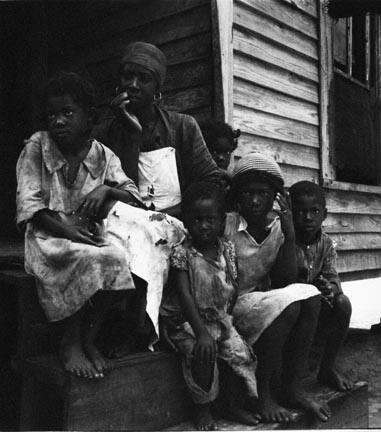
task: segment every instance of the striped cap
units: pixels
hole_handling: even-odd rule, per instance
[[[262,174],[266,176],[272,177],[276,182],[282,186],[284,185],[284,178],[280,168],[273,158],[258,152],[254,152],[246,155],[239,160],[235,167],[233,171],[233,180],[240,176],[244,174]]]

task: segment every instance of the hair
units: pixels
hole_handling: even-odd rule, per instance
[[[326,205],[326,202],[324,190],[318,185],[312,182],[308,181],[301,181],[296,183],[289,188],[290,197],[293,204],[299,200],[302,196],[306,196],[315,198],[325,209]]]
[[[96,89],[92,82],[78,73],[69,71],[59,71],[51,77],[44,88],[43,97],[43,101],[46,107],[47,102],[50,97],[70,95],[77,104],[82,108],[86,110],[89,110],[95,106],[96,102]]]
[[[186,190],[183,196],[181,205],[182,209],[183,217],[191,212],[196,201],[209,199],[215,202],[221,215],[225,215],[227,209],[226,208],[225,196],[223,188],[219,185],[214,183],[206,182],[197,182],[190,185]]]
[[[234,131],[229,124],[219,121],[215,120],[210,120],[201,125],[201,129],[203,137],[209,150],[214,148],[217,138],[226,138],[228,139],[232,149],[232,151],[236,149],[238,144],[238,138],[242,132],[238,129]]]

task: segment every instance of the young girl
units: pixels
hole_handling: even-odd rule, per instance
[[[25,238],[25,270],[36,277],[39,299],[49,321],[67,320],[66,329],[61,344],[61,358],[66,369],[77,375],[90,378],[101,377],[108,363],[94,345],[94,340],[105,312],[118,298],[110,294],[114,291],[135,289],[126,255],[122,249],[105,242],[99,235],[101,231],[97,230],[97,223],[105,217],[110,206],[117,200],[130,204],[141,206],[139,194],[135,185],[123,172],[118,158],[106,147],[94,140],[88,140],[91,128],[95,93],[93,86],[75,73],[60,72],[47,83],[45,96],[48,131],[37,132],[26,142],[17,164],[17,225],[26,227]]]
[[[258,382],[258,409],[263,421],[278,422],[293,420],[289,410],[281,406],[275,394],[274,377],[278,377],[283,366],[283,395],[287,395],[288,402],[311,411],[322,421],[326,421],[330,415],[328,406],[313,398],[305,389],[305,379],[308,375],[308,357],[313,337],[315,333],[320,309],[320,296],[316,287],[305,284],[294,284],[297,278],[297,271],[295,249],[295,235],[290,208],[283,188],[284,180],[280,169],[274,160],[259,153],[252,153],[242,158],[236,166],[233,175],[231,192],[236,204],[238,212],[229,214],[225,233],[235,246],[237,254],[239,294],[233,313],[236,328],[253,348],[258,358],[257,378]],[[269,219],[275,199],[279,207],[279,218]]]
[[[168,333],[173,342],[183,355],[183,371],[185,380],[196,407],[195,423],[199,430],[215,430],[216,426],[210,412],[210,404],[218,396],[218,381],[217,358],[226,362],[234,372],[244,380],[249,395],[256,397],[255,358],[247,345],[238,334],[232,323],[231,309],[234,305],[237,287],[236,283],[237,273],[234,246],[221,238],[225,220],[225,208],[223,192],[218,186],[207,183],[197,183],[189,187],[184,195],[182,203],[185,223],[190,235],[172,251],[171,264],[175,292],[162,304],[162,312],[168,323]]]

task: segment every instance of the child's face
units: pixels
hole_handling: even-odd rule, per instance
[[[242,216],[249,222],[254,222],[263,219],[271,211],[275,197],[275,190],[270,184],[265,181],[256,181],[252,180],[243,185],[237,196],[239,206],[239,210]]]
[[[296,233],[298,236],[307,241],[313,240],[321,228],[322,224],[326,217],[327,213],[326,209],[315,196],[305,196],[305,195],[297,198],[292,204],[293,219]]]
[[[155,93],[158,89],[158,84],[153,74],[147,69],[139,65],[131,64],[126,63],[123,68],[120,75],[120,88],[127,92],[129,97],[131,109],[144,107],[153,103]]]
[[[186,217],[186,225],[193,240],[196,245],[204,246],[214,245],[216,242],[218,237],[222,234],[225,218],[221,213],[215,201],[211,199],[200,199],[195,202],[192,211]]]
[[[63,96],[53,96],[48,99],[47,106],[47,114],[48,126],[51,136],[57,144],[64,146],[68,146],[79,143],[87,138],[87,133],[91,126],[91,120],[88,111],[84,109],[76,103],[70,95],[65,95]]]
[[[232,151],[232,147],[230,142],[228,138],[218,137],[212,145],[210,145],[210,152],[212,156],[218,167],[222,169],[227,170],[230,162]]]

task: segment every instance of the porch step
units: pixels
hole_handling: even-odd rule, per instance
[[[357,428],[368,429],[368,387],[366,382],[357,382],[354,387],[350,392],[343,393],[330,390],[324,387],[315,385],[311,387],[310,391],[329,404],[331,409],[332,415],[328,422],[321,422],[313,418],[305,412],[298,410],[293,410],[294,414],[294,421],[289,423],[260,423],[256,426],[243,424],[223,419],[217,420],[217,430],[236,431],[263,430],[326,429]],[[168,428],[165,430],[176,431],[189,431],[196,430],[191,422],[187,421]]]
[[[108,371],[105,377],[99,380],[90,380],[78,378],[64,371],[55,355],[29,359],[24,364],[20,430],[80,430],[84,431],[105,430],[159,430],[188,419],[190,403],[182,377],[180,363],[176,355],[164,353],[143,353],[130,356],[116,363],[112,370]]]

